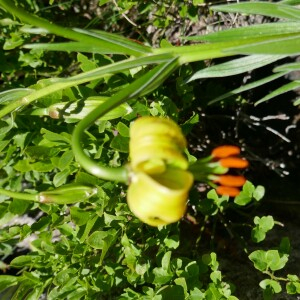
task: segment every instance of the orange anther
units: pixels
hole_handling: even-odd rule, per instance
[[[213,157],[218,158],[223,158],[235,155],[239,155],[240,153],[240,148],[236,146],[228,145],[223,145],[225,146],[220,146],[213,149],[212,153],[211,153]]]
[[[219,160],[220,165],[227,168],[244,168],[248,167],[249,164],[247,160],[241,158],[231,157],[226,157],[228,158],[223,158]]]
[[[222,185],[230,187],[239,187],[243,186],[246,181],[245,177],[241,176],[223,175],[219,176],[218,177],[215,181],[221,184]]]
[[[224,195],[228,196],[233,197],[237,196],[240,192],[240,190],[238,188],[234,187],[223,186],[219,186],[218,188],[217,186],[216,192],[220,195]]]

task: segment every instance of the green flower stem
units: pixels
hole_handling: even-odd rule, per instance
[[[112,168],[100,165],[86,154],[82,148],[81,143],[84,135],[84,131],[90,126],[99,118],[103,116],[108,112],[128,100],[140,96],[147,94],[157,87],[178,67],[178,63],[177,59],[172,59],[167,63],[161,64],[156,67],[139,78],[124,89],[115,94],[109,99],[100,105],[79,122],[75,128],[72,137],[72,147],[75,157],[84,169],[94,176],[104,179],[128,183],[128,171],[126,167]]]
[[[26,200],[30,201],[39,202],[39,194],[29,194],[17,192],[8,191],[8,190],[0,188],[0,194],[3,195],[13,198],[19,199],[22,200]]]

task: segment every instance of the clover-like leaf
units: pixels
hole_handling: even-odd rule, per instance
[[[264,279],[266,280],[262,280],[259,284],[261,288],[266,289],[268,288],[266,287],[270,287],[274,293],[280,293],[282,289],[282,288],[279,282],[275,280],[269,279]]]
[[[274,220],[272,216],[264,216],[260,218],[261,217],[256,216],[254,219],[254,224],[256,224],[256,227],[253,228],[251,233],[253,241],[257,243],[260,242],[265,239],[266,235],[267,232],[273,228],[274,224]]]

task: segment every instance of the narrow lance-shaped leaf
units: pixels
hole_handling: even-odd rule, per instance
[[[222,95],[212,100],[207,104],[210,105],[225,99],[233,95],[236,95],[248,90],[253,89],[260,86],[272,81],[285,75],[288,72],[280,72],[256,81],[242,86],[229,92]]]
[[[189,78],[188,82],[198,79],[203,78],[220,77],[236,75],[264,66],[280,59],[284,58],[286,56],[276,55],[253,55],[244,57],[232,60],[228,62],[209,67],[199,71],[194,74]]]
[[[262,103],[275,97],[285,93],[296,89],[300,87],[300,81],[294,81],[282,86],[269,94],[256,102],[255,105],[261,104]]]
[[[294,63],[290,63],[279,66],[273,69],[275,70],[272,71],[277,72],[282,72],[282,71],[286,72],[290,72],[300,70],[300,62],[296,62]]]
[[[23,45],[23,48],[28,49],[35,49],[47,51],[55,51],[76,52],[97,53],[102,54],[122,54],[121,50],[117,51],[117,50],[113,51],[110,49],[103,47],[99,48],[89,44],[80,42],[65,42],[63,43],[45,43],[27,44]]]
[[[227,5],[223,5],[215,6],[211,7],[212,10],[217,11],[236,13],[251,14],[255,14],[284,19],[299,21],[300,19],[300,12],[297,8],[290,6],[282,4],[277,3],[261,2],[247,2],[243,3],[233,4]]]
[[[283,38],[278,38],[251,44],[238,46],[234,48],[225,49],[224,51],[234,52],[237,54],[263,54],[286,55],[296,55],[300,53],[300,34],[297,35]],[[300,22],[299,25],[300,27]]]
[[[122,49],[123,49],[128,52],[128,50],[132,52],[133,53],[141,53],[148,54],[152,53],[152,49],[150,47],[144,46],[144,45],[128,39],[122,36],[115,34],[109,33],[104,31],[96,30],[91,31],[77,28],[74,28],[75,31],[84,34],[94,37],[104,42],[106,42],[115,46],[115,50]]]
[[[271,37],[275,38],[279,35],[281,36],[291,34],[300,33],[300,25],[296,22],[279,22],[275,24],[273,23],[268,23],[264,24],[254,25],[243,27],[229,29],[211,33],[206,35],[185,37],[183,39],[189,40],[202,41],[213,42],[211,43],[218,42],[225,42],[229,40],[246,40],[250,38],[261,37],[265,37],[269,38]]]

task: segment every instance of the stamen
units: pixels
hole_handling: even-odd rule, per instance
[[[219,160],[219,162],[221,165],[221,166],[229,168],[244,168],[248,167],[249,164],[247,160],[241,158],[231,157],[226,157],[228,158],[223,158]]]
[[[225,146],[221,146],[214,148],[211,154],[213,157],[218,158],[223,158],[235,155],[239,155],[240,153],[240,148],[236,146],[228,145],[223,145]]]
[[[243,186],[246,181],[245,177],[241,176],[223,175],[219,176],[218,177],[215,181],[221,184],[222,185],[230,187],[239,187]]]
[[[222,186],[218,186],[216,190],[219,195],[224,195],[228,196],[233,197],[237,196],[240,192],[240,190],[238,188],[234,187]]]

